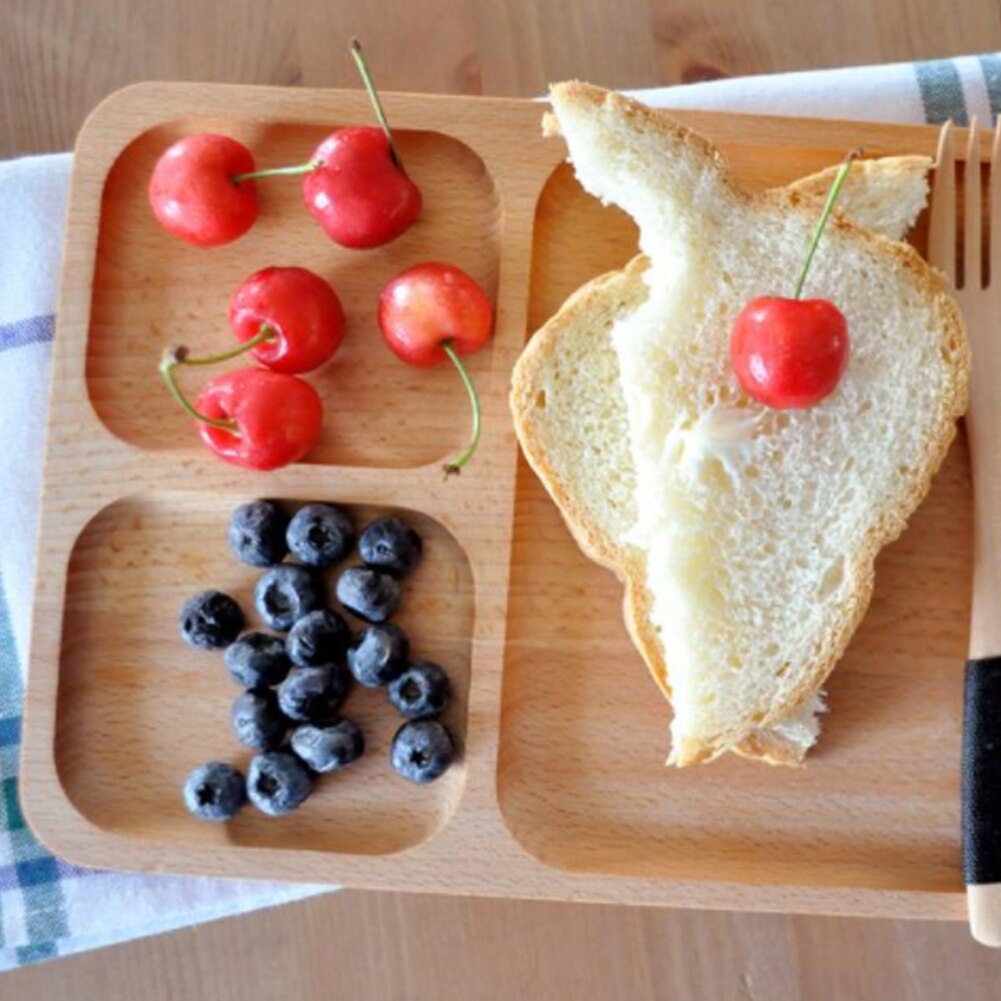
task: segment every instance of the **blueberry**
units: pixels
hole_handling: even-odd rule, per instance
[[[391,751],[391,760],[394,770],[404,778],[419,784],[426,784],[438,778],[448,769],[455,756],[455,747],[449,731],[436,720],[424,719],[405,723],[397,732],[393,739]]]
[[[233,681],[247,689],[277,685],[284,679],[290,668],[284,642],[280,637],[261,632],[248,632],[238,638],[225,652],[224,658],[226,666]]]
[[[355,540],[355,532],[351,520],[344,511],[331,505],[317,503],[304,506],[293,517],[288,526],[286,538],[289,550],[304,564],[316,567],[326,567],[342,559],[350,552]]]
[[[295,721],[319,722],[334,718],[347,692],[350,682],[350,674],[341,665],[329,665],[322,668],[294,668],[278,688],[278,700],[280,709],[285,716]]]
[[[242,693],[234,700],[231,711],[231,721],[234,732],[241,743],[260,751],[273,749],[280,745],[288,728],[288,722],[281,714],[275,694],[266,688]]]
[[[398,608],[401,597],[401,588],[397,581],[389,574],[365,567],[352,567],[345,570],[338,579],[336,586],[336,597],[349,612],[371,623],[382,623],[391,617]]]
[[[406,633],[392,622],[370,626],[363,630],[355,644],[347,650],[347,664],[354,678],[365,687],[375,688],[393,681],[404,670],[409,649],[409,640]]]
[[[286,534],[289,519],[284,510],[276,503],[265,500],[256,500],[239,506],[232,514],[228,530],[228,541],[233,552],[239,560],[254,567],[267,567],[281,563],[287,553]]]
[[[390,702],[405,718],[412,719],[437,715],[444,709],[449,699],[450,691],[448,677],[439,665],[429,662],[413,662],[389,686],[388,691]]]
[[[291,746],[296,755],[315,773],[328,773],[343,768],[358,759],[364,751],[364,739],[361,729],[349,719],[341,719],[333,723],[321,726],[307,724],[296,728],[291,739]]]
[[[254,599],[258,613],[271,628],[280,631],[287,631],[304,615],[321,607],[323,603],[320,591],[311,572],[301,566],[281,565],[268,570],[260,577],[255,588]]]
[[[358,545],[361,558],[366,565],[402,576],[413,570],[419,562],[422,554],[422,544],[420,536],[408,523],[397,517],[382,517],[370,523],[361,534]]]
[[[244,777],[241,772],[229,764],[213,761],[194,769],[187,778],[184,787],[184,801],[189,812],[203,820],[222,821],[231,819],[246,801],[246,789]]]
[[[287,751],[273,751],[255,756],[250,763],[247,782],[247,794],[251,802],[261,811],[272,816],[280,816],[290,813],[309,797],[313,787],[313,780],[308,770],[295,755]]]
[[[244,624],[244,616],[239,606],[230,596],[214,590],[206,590],[188,599],[182,606],[179,616],[180,633],[188,643],[197,648],[208,650],[224,648],[234,641]]]
[[[350,631],[344,619],[335,612],[328,610],[317,610],[309,613],[298,620],[289,633],[287,643],[288,656],[294,664],[300,667],[321,667],[337,662],[342,658],[350,638]]]

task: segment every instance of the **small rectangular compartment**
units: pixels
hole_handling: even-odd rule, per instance
[[[348,250],[332,242],[305,208],[301,177],[273,177],[256,182],[261,214],[249,232],[231,244],[206,250],[195,248],[167,234],[153,218],[146,194],[155,161],[172,143],[187,135],[210,130],[230,135],[254,151],[258,168],[303,163],[338,123],[322,126],[188,118],[159,125],[136,137],[118,156],[104,184],[88,336],[86,375],[89,398],[102,423],[120,439],[149,451],[179,448],[198,456],[202,449],[191,423],[159,381],[156,367],[165,347],[184,343],[194,355],[214,354],[236,345],[228,320],[229,298],[250,274],[270,266],[299,266],[313,271],[332,285],[346,311],[347,333],[334,359],[306,377],[324,400],[326,417],[321,438],[308,457],[311,463],[381,467],[417,467],[443,458],[463,444],[465,391],[449,365],[421,370],[405,364],[388,350],[376,322],[379,293],[388,281],[405,268],[425,259],[442,260],[461,266],[495,297],[498,282],[500,206],[496,188],[480,157],[458,139],[436,132],[400,129],[397,135],[401,158],[423,193],[423,213],[415,225],[389,245],[371,250]],[[255,363],[247,356],[210,369],[181,369],[178,380],[193,399],[211,375]],[[490,349],[469,357],[470,371],[480,379],[491,365]]]
[[[365,733],[366,751],[359,761],[341,773],[320,777],[311,798],[294,814],[276,821],[248,806],[228,826],[198,823],[185,812],[179,791],[189,770],[208,760],[228,761],[244,770],[253,752],[236,741],[228,721],[231,702],[240,691],[226,672],[222,652],[194,650],[178,634],[178,611],[185,598],[210,587],[234,596],[246,615],[248,629],[267,629],[253,608],[252,591],[261,570],[237,562],[226,542],[227,518],[241,498],[203,497],[165,492],[126,497],[101,511],[84,529],[71,554],[64,616],[57,711],[56,762],[63,788],[77,809],[97,828],[129,837],[183,846],[227,844],[237,851],[246,846],[371,855],[394,853],[425,841],[446,823],[460,800],[465,773],[461,762],[431,787],[418,787],[398,777],[389,766],[389,746],[402,720],[389,703],[384,689],[370,690],[354,685],[341,711]],[[412,511],[401,511],[423,537],[424,555],[417,569],[403,581],[404,597],[396,620],[412,637],[412,656],[439,662],[449,673],[454,698],[443,719],[462,747],[470,673],[470,639],[474,612],[471,568],[460,545],[439,523]],[[348,508],[359,527],[376,514],[371,507]],[[339,608],[332,595],[336,569],[323,572],[331,607]],[[354,630],[365,625],[347,615]]]

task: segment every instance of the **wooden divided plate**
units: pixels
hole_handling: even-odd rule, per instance
[[[389,247],[360,253],[334,247],[304,210],[297,180],[261,182],[261,218],[249,235],[224,248],[202,252],[166,236],[150,216],[145,190],[155,158],[178,136],[205,129],[223,131],[249,144],[261,166],[301,162],[333,127],[371,121],[363,93],[151,83],[124,90],[99,107],[80,134],[74,170],[56,341],[22,777],[24,806],[38,836],[67,860],[97,866],[462,893],[913,917],[963,917],[959,838],[960,685],[967,637],[971,520],[967,447],[959,440],[907,533],[880,556],[874,604],[830,684],[823,737],[804,770],[774,768],[735,759],[682,771],[665,769],[669,711],[624,632],[616,579],[584,559],[518,451],[507,408],[509,373],[526,339],[580,283],[631,258],[637,245],[632,223],[583,194],[563,160],[563,142],[540,137],[541,105],[524,101],[385,95],[405,162],[426,196],[422,221]],[[461,762],[431,787],[413,787],[391,773],[387,750],[396,721],[380,693],[352,694],[348,710],[366,730],[370,750],[354,769],[329,779],[297,813],[277,821],[247,809],[230,825],[199,824],[185,813],[179,789],[189,769],[208,759],[248,760],[227,727],[233,688],[218,656],[191,650],[177,636],[177,607],[193,591],[213,585],[236,595],[248,610],[255,574],[229,555],[224,530],[232,507],[255,496],[339,502],[358,514],[395,508],[414,520],[426,540],[426,559],[407,584],[403,619],[420,653],[448,666],[457,694],[448,719],[462,749]],[[333,281],[348,311],[349,335],[336,361],[310,378],[327,404],[324,435],[307,462],[267,475],[240,470],[212,458],[157,380],[156,363],[165,345],[184,340],[206,350],[227,344],[227,299],[246,274],[270,264],[303,265]],[[463,476],[443,483],[439,464],[462,444],[469,414],[453,371],[409,369],[384,349],[373,315],[378,291],[396,271],[426,258],[453,262],[467,270],[497,298],[497,336],[469,362],[485,403],[481,453]],[[723,147],[741,181],[753,187],[779,184],[836,162],[854,145],[876,154],[934,152],[933,129],[686,112],[677,115]]]

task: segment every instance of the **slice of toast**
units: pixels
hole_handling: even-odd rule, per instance
[[[562,513],[577,542],[590,558],[614,571],[622,580],[635,582],[635,592],[625,602],[631,635],[661,690],[670,697],[662,645],[649,624],[644,552],[623,538],[636,521],[634,492],[636,476],[629,447],[626,405],[619,382],[618,360],[609,335],[616,322],[636,309],[647,297],[643,276],[649,262],[641,254],[624,269],[601,276],[581,287],[533,337],[515,369],[512,388],[512,406],[523,451]],[[927,203],[930,157],[904,156],[858,162],[840,193],[839,209],[860,224],[895,240],[903,238]],[[735,748],[737,752],[774,763],[798,764],[816,738],[819,698],[791,718],[754,734]],[[838,168],[833,166],[793,183],[790,188],[822,205]]]
[[[553,89],[554,108],[581,183],[600,198],[617,203],[636,219],[650,264],[642,274],[647,294],[611,321],[633,466],[636,521],[626,539],[643,557],[618,565],[627,582],[627,619],[642,648],[661,644],[674,707],[672,761],[683,766],[739,748],[777,758],[767,746],[773,732],[788,746],[810,740],[808,732],[789,739],[781,728],[810,729],[800,717],[846,646],[870,599],[876,552],[901,531],[946,452],[967,399],[968,351],[958,311],[934,274],[911,249],[834,218],[816,255],[806,294],[832,299],[847,317],[852,339],[851,359],[836,392],[812,409],[789,412],[770,411],[744,396],[729,365],[729,332],[737,312],[755,295],[789,293],[818,214],[815,199],[784,191],[751,196],[733,185],[720,156],[705,140],[630,100],[581,84],[564,84]],[[600,543],[579,533],[592,554],[600,556]]]

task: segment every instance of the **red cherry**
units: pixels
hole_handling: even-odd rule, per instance
[[[847,364],[849,349],[849,335],[845,317],[830,301],[823,299],[791,299],[779,297],[761,297],[751,301],[739,314],[733,327],[730,344],[731,360],[739,381],[745,392],[763,405],[778,409],[796,409],[812,406],[828,396],[835,388]]]
[[[447,474],[458,473],[470,460],[478,445],[480,430],[480,403],[474,384],[459,356],[477,351],[490,339],[493,323],[493,310],[488,296],[473,279],[456,267],[436,262],[429,262],[412,267],[393,278],[380,295],[378,314],[380,328],[390,349],[406,363],[420,367],[427,367],[448,359],[455,365],[469,395],[472,414],[472,430],[470,442],[462,453],[444,467]]]
[[[448,356],[442,345],[447,341],[459,355],[470,354],[480,349],[489,339],[492,329],[492,305],[486,294],[472,278],[456,267],[442,263],[428,262],[409,268],[392,279],[379,296],[379,324],[388,345],[395,354],[409,364],[420,367],[432,366],[446,360]]]
[[[348,248],[361,249],[376,247],[392,241],[412,225],[420,213],[422,202],[420,190],[394,158],[388,138],[381,129],[374,127],[353,127],[339,130],[327,138],[316,150],[311,160],[320,165],[304,177],[303,188],[307,207],[333,241]]]
[[[242,235],[252,226],[259,213],[254,182],[249,180],[234,183],[233,177],[255,171],[253,157],[247,148],[235,140],[223,135],[205,133],[189,136],[175,143],[157,160],[147,193],[156,219],[172,235],[200,247],[212,247],[229,243]]]
[[[770,296],[755,298],[738,315],[731,333],[730,352],[732,365],[744,391],[758,402],[775,409],[795,409],[813,406],[833,392],[847,364],[849,349],[849,337],[846,318],[834,304],[824,299],[800,299],[814,257],[837,198],[860,151],[854,150],[849,153],[836,175],[817,223],[812,233],[792,299]]]
[[[311,371],[332,357],[343,339],[345,328],[345,315],[339,299],[329,284],[313,272],[301,267],[270,267],[252,274],[233,295],[228,316],[239,341],[246,342],[258,336],[265,325],[270,329],[271,335],[251,349],[251,354],[261,363],[274,371],[293,374]]]
[[[313,447],[319,437],[323,414],[321,399],[310,384],[294,376],[259,368],[246,368],[215,377],[206,384],[196,401],[196,409],[200,415],[215,421],[233,421],[234,427],[229,429],[205,423],[200,424],[199,431],[204,443],[221,458],[240,466],[261,470],[275,469],[299,460]]]

